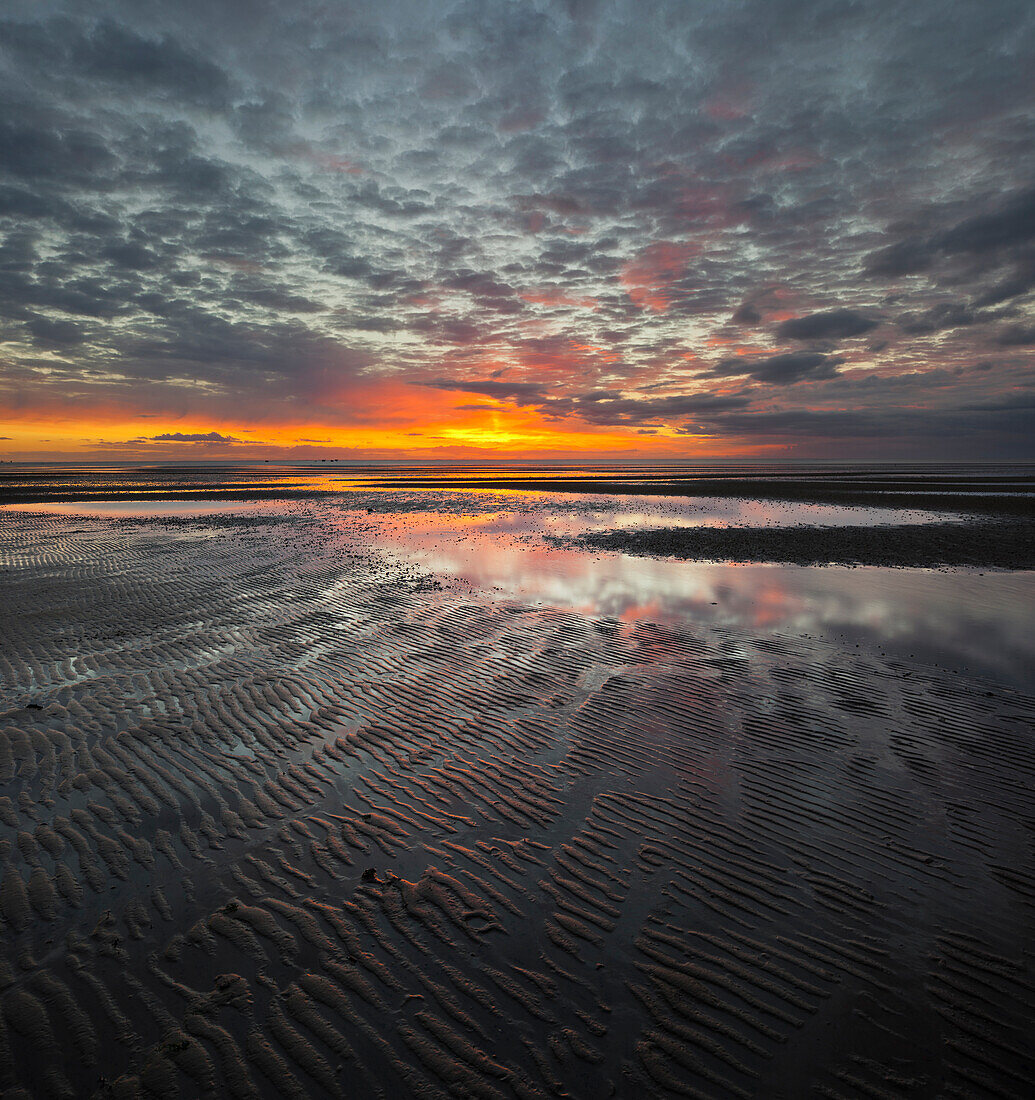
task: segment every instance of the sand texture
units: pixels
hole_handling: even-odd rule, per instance
[[[742,468],[708,472],[671,469],[580,472],[574,476],[560,476],[545,471],[512,473],[505,477],[464,476],[458,472],[371,478],[370,487],[501,488],[566,494],[573,493],[633,494],[637,496],[728,497],[863,506],[895,506],[956,512],[962,510],[976,514],[1032,518],[1035,513],[1035,475],[1029,466],[993,467],[977,474],[974,467],[941,468],[934,477],[931,469],[902,467],[896,464],[871,468],[840,466],[757,471],[753,477]]]
[[[183,527],[10,514],[0,519],[0,1093],[6,1097],[707,1097],[1028,1097],[1035,1012],[1035,746],[1033,698],[920,666],[809,640],[714,628],[680,631],[446,592],[313,520]]]
[[[586,534],[571,541],[586,548],[679,558],[736,561],[770,561],[804,565],[839,564],[927,568],[958,567],[1035,570],[1035,522],[1001,517],[993,520],[974,518],[955,522],[819,528],[802,525],[777,528],[749,527],[709,527],[597,532]]]

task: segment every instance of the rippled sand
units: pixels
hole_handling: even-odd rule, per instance
[[[8,514],[0,524],[0,913],[4,948],[0,984],[0,1088],[5,1096],[398,1096],[1025,1097],[1032,1079],[1035,762],[1032,697],[899,659],[717,626],[665,628],[464,595],[369,549],[368,532],[270,516],[185,527]]]

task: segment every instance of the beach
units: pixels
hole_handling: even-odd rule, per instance
[[[722,487],[676,493],[610,473],[571,489],[574,479],[363,474],[258,469],[8,477],[0,513],[0,937],[0,1088],[5,1096],[1024,1097],[1032,1081],[1035,705],[1027,680],[1032,584],[1029,472],[958,473],[899,490],[869,475],[855,496],[739,471]],[[958,555],[932,553],[939,532]]]

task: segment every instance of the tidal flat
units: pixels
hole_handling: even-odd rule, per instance
[[[0,483],[0,1091],[6,1097],[954,1097],[1028,1095],[1035,1023],[1035,707],[1030,469],[664,471],[488,471],[5,467]],[[929,555],[862,565],[837,551],[906,527]],[[982,530],[963,563],[929,556],[937,531]],[[808,565],[766,550],[811,537]],[[1010,562],[993,530],[1012,531]]]

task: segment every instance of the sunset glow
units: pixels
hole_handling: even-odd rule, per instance
[[[1015,1097],[1033,1078],[1035,893],[1035,695],[1035,2],[1023,0],[2,0],[0,26],[0,1098],[331,1100]]]
[[[250,14],[220,3],[198,21],[176,5],[103,4],[103,11],[15,0],[0,38],[0,458],[557,459],[595,456],[662,461],[727,456],[789,458],[1022,458],[1031,454],[1035,192],[1031,191],[1033,92],[1021,44],[1033,37],[1031,7],[1004,5],[995,20],[966,5],[909,7],[792,19],[792,5],[662,4],[650,14],[623,3],[298,5],[289,22],[262,3]]]

